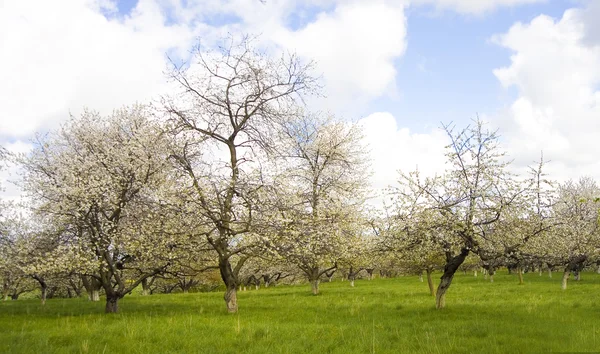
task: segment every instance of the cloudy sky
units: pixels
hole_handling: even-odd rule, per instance
[[[600,0],[141,0],[62,0],[58,2],[43,0],[0,0],[0,144],[13,151],[27,151],[33,134],[57,127],[70,114],[78,114],[84,106],[106,113],[123,104],[147,101],[168,90],[164,75],[166,55],[185,60],[191,47],[199,39],[210,44],[228,33],[248,33],[258,35],[265,46],[294,51],[318,63],[317,70],[326,84],[326,98],[310,104],[364,125],[373,158],[374,185],[379,188],[395,181],[398,169],[411,170],[418,166],[425,174],[438,170],[443,163],[444,134],[439,130],[440,124],[452,122],[465,127],[477,114],[499,130],[504,144],[517,169],[535,161],[543,150],[551,177],[562,180],[588,174],[600,179],[600,51]],[[9,185],[4,195],[15,197],[17,190]]]

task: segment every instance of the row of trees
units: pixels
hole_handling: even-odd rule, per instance
[[[449,141],[445,174],[424,179],[416,172],[399,174],[399,184],[388,192],[383,210],[367,209],[369,170],[367,152],[359,125],[335,119],[331,115],[307,112],[303,103],[307,96],[319,93],[317,81],[310,75],[311,67],[290,54],[275,59],[254,49],[247,40],[232,42],[213,53],[197,48],[191,65],[175,66],[169,76],[179,89],[158,104],[124,107],[105,117],[89,110],[67,121],[60,129],[37,139],[32,153],[11,157],[23,170],[19,183],[27,198],[26,209],[4,206],[0,244],[0,276],[5,296],[16,295],[34,281],[40,289],[43,302],[60,281],[67,294],[80,295],[82,286],[95,301],[101,289],[106,297],[106,312],[118,312],[118,301],[138,286],[148,293],[159,283],[167,289],[175,279],[184,292],[198,281],[198,274],[218,272],[225,288],[224,299],[229,312],[237,312],[237,291],[242,284],[271,283],[300,271],[312,285],[313,294],[318,294],[320,281],[342,267],[351,283],[362,270],[371,276],[376,268],[391,274],[395,268],[427,273],[433,294],[432,270],[443,269],[435,304],[441,309],[454,275],[470,254],[479,258],[491,276],[500,265],[522,270],[529,266],[563,267],[566,275],[599,260],[597,187],[591,179],[557,185],[545,179],[542,160],[527,179],[510,174],[495,132],[487,131],[479,120],[461,131],[446,125]]]

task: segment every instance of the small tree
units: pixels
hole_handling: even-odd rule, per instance
[[[174,65],[169,77],[181,88],[177,95],[164,100],[164,105],[172,124],[173,147],[172,158],[179,170],[189,180],[186,195],[190,195],[190,204],[199,209],[202,216],[196,223],[205,226],[205,231],[200,234],[216,252],[221,276],[226,287],[224,299],[229,312],[238,312],[236,289],[239,284],[239,273],[248,257],[245,253],[253,247],[254,216],[260,205],[257,195],[263,184],[265,170],[261,167],[260,162],[267,162],[263,156],[274,148],[274,128],[283,118],[295,113],[303,95],[310,94],[316,87],[316,81],[309,76],[310,65],[303,65],[295,55],[283,56],[278,59],[273,59],[253,48],[249,40],[245,38],[240,41],[231,40],[214,52],[208,52],[198,45],[194,53],[194,62],[186,67]],[[209,150],[216,151],[212,156],[208,155]]]
[[[415,203],[426,209],[435,210],[440,218],[440,231],[445,259],[444,271],[436,295],[436,308],[440,309],[445,307],[445,295],[458,268],[471,252],[478,253],[486,241],[486,228],[500,220],[508,205],[512,203],[518,194],[511,176],[506,170],[507,163],[503,161],[504,154],[500,149],[496,132],[486,130],[482,121],[476,120],[473,124],[457,132],[448,124],[444,128],[451,142],[447,147],[447,171],[441,176],[422,179],[415,173],[401,175],[401,182],[408,197],[413,199]]]
[[[337,261],[343,258],[349,259],[348,253],[359,241],[364,228],[362,206],[365,199],[369,172],[361,132],[358,125],[337,121],[330,116],[312,115],[305,115],[285,122],[280,129],[282,145],[280,166],[284,166],[279,183],[282,189],[279,193],[279,211],[281,218],[277,231],[278,238],[275,244],[275,251],[289,262],[296,265],[304,272],[312,286],[313,295],[319,293],[318,287],[321,277],[337,267]]]
[[[61,232],[59,243],[71,250],[70,264],[78,268],[78,272],[96,279],[102,286],[106,295],[106,312],[118,312],[117,302],[146,278],[161,272],[169,265],[173,238],[165,232],[166,225],[161,217],[160,192],[168,181],[166,171],[167,163],[164,140],[157,126],[150,120],[146,107],[134,106],[115,111],[112,115],[104,117],[88,110],[79,118],[73,118],[58,131],[38,141],[31,154],[20,159],[24,171],[23,188],[34,201],[34,211],[69,232]]]
[[[578,273],[592,260],[595,253],[600,247],[600,238],[599,217],[600,205],[599,201],[600,189],[592,178],[584,177],[576,182],[570,180],[560,185],[558,189],[558,198],[554,208],[558,224],[549,235],[549,241],[546,246],[557,261],[556,263],[563,265],[564,269],[561,288],[566,289],[569,275],[573,271],[578,279]]]

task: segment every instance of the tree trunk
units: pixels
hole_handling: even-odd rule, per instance
[[[600,263],[598,266],[597,273],[600,274]]]
[[[228,287],[226,291],[224,297],[225,303],[226,301],[227,311],[230,313],[236,313],[238,310],[237,297],[237,293],[235,285],[234,287]]]
[[[419,279],[421,283],[422,282],[425,280],[423,280],[423,276],[422,271],[419,275]]]
[[[350,280],[350,286],[353,287],[354,287],[355,283],[354,285],[354,279]]]
[[[230,313],[235,313],[238,311],[237,296],[237,288],[238,284],[237,279],[232,268],[229,258],[219,258],[219,267],[221,276],[226,286],[226,291],[224,295],[224,300],[226,304],[227,311]]]
[[[435,289],[434,284],[432,278],[432,271],[429,269],[427,269],[427,280],[431,296],[435,296]]]
[[[475,268],[474,273],[474,277],[477,277],[478,276],[478,272]]]
[[[366,269],[367,275],[368,273],[368,278],[366,279],[371,280],[373,279],[373,273],[374,269]]]
[[[15,293],[10,296],[11,298],[11,300],[18,300],[20,294]]]
[[[148,283],[148,279],[146,278],[141,281],[142,289],[141,295],[145,296],[149,295],[150,292]]]
[[[453,279],[455,273],[459,267],[464,261],[469,253],[469,249],[463,248],[460,253],[456,256],[451,258],[448,256],[446,264],[444,268],[444,272],[440,279],[441,280],[437,290],[436,297],[436,308],[441,309],[445,307],[445,298],[446,292],[450,286]]]
[[[491,273],[490,276],[490,282],[493,283],[494,281],[494,273]]]
[[[580,271],[575,271],[574,274],[574,278],[576,281],[580,281]]]
[[[519,280],[519,285],[523,285],[524,283],[523,275],[523,271],[522,267],[518,267],[517,269]]]
[[[549,278],[552,278],[552,269],[549,268],[548,270],[548,274]]]
[[[47,287],[45,283],[41,285],[41,304],[44,305],[46,304],[47,294]]]
[[[118,296],[114,295],[107,295],[106,300],[105,313],[117,313],[118,311],[118,300],[119,300]]]
[[[88,295],[88,299],[91,301],[96,302],[100,300],[99,291],[101,288],[101,284],[96,278],[89,276],[81,276],[81,278],[84,288],[85,288]]]
[[[319,293],[319,280],[317,279],[315,280],[311,280],[312,294],[314,295],[318,295]]]
[[[570,271],[568,269],[563,273],[562,282],[562,286],[561,286],[563,290],[566,290],[567,288],[568,279],[570,275]]]

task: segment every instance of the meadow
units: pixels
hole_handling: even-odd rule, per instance
[[[517,276],[502,271],[497,274],[494,283],[471,274],[457,274],[447,296],[447,309],[436,310],[426,282],[420,282],[416,276],[389,279],[357,280],[354,289],[346,282],[322,283],[320,296],[311,295],[309,285],[281,286],[239,292],[240,312],[232,315],[226,312],[221,292],[141,296],[135,294],[122,299],[118,314],[104,314],[104,302],[93,303],[85,299],[50,299],[44,307],[36,299],[0,302],[0,353],[530,353],[553,352],[600,352],[600,274],[584,273],[580,282],[571,281],[567,291],[561,290],[559,273],[551,279],[546,275],[525,274],[525,284],[519,286]]]

